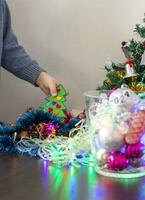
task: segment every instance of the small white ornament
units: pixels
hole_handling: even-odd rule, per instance
[[[139,100],[139,98],[137,94],[130,89],[129,88],[128,89],[126,85],[122,85],[122,87],[112,92],[109,98],[110,105],[115,106],[119,106],[127,104],[131,104],[135,102],[138,102]]]
[[[125,102],[124,96],[121,89],[118,89],[113,92],[111,94],[109,98],[109,102],[112,106],[116,106],[124,104]]]

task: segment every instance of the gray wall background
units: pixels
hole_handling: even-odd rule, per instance
[[[103,67],[108,54],[120,61],[124,61],[124,57],[120,47],[120,41],[127,40],[133,36],[132,31],[136,23],[140,23],[143,17],[145,5],[145,0],[136,0],[108,0],[110,1],[102,0],[8,0],[8,1],[12,15],[13,26],[21,44],[23,44],[32,57],[36,59],[43,68],[47,69],[49,73],[62,81],[69,91],[70,95],[68,101],[68,105],[70,108],[79,109],[83,108],[83,95],[82,97],[83,91],[95,89],[98,84],[105,78],[105,72]],[[0,120],[12,121],[29,106],[33,106],[37,107],[43,101],[44,97],[43,93],[38,89],[25,82],[18,79],[2,69],[0,83]]]

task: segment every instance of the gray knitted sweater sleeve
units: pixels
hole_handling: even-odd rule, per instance
[[[7,4],[5,0],[2,0],[3,13],[2,17],[3,23],[3,40],[2,57],[1,64],[3,68],[4,68],[15,75],[16,76],[33,84],[35,84],[36,81],[41,72],[45,70],[41,69],[36,61],[32,60],[30,56],[28,55],[23,47],[19,45],[17,38],[12,29],[11,22],[11,18],[9,9]]]

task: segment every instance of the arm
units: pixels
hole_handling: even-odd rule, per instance
[[[36,61],[32,60],[28,54],[26,52],[23,47],[19,45],[16,37],[12,29],[11,22],[11,18],[9,10],[6,2],[3,0],[3,24],[4,22],[3,31],[3,43],[2,62],[2,67],[4,68],[15,75],[16,76],[33,84],[35,84],[37,79],[42,71],[45,71],[41,69]]]
[[[32,60],[23,47],[18,44],[17,38],[12,29],[10,12],[7,4],[5,0],[3,0],[3,19],[4,23],[3,34],[3,42],[2,63],[2,67],[4,68],[18,77],[35,85],[39,86],[42,91],[47,95],[50,90],[51,94],[55,96],[57,92],[56,91],[56,84],[61,83],[55,79],[45,72],[45,70],[41,69],[36,61]]]

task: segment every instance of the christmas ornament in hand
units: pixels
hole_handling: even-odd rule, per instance
[[[47,102],[41,105],[40,108],[44,111],[48,112],[53,113],[57,116],[61,118],[65,118],[66,116],[66,110],[67,110],[64,104],[65,100],[66,102],[66,97],[68,94],[62,85],[57,85],[57,96],[50,96],[46,97],[46,100]]]

